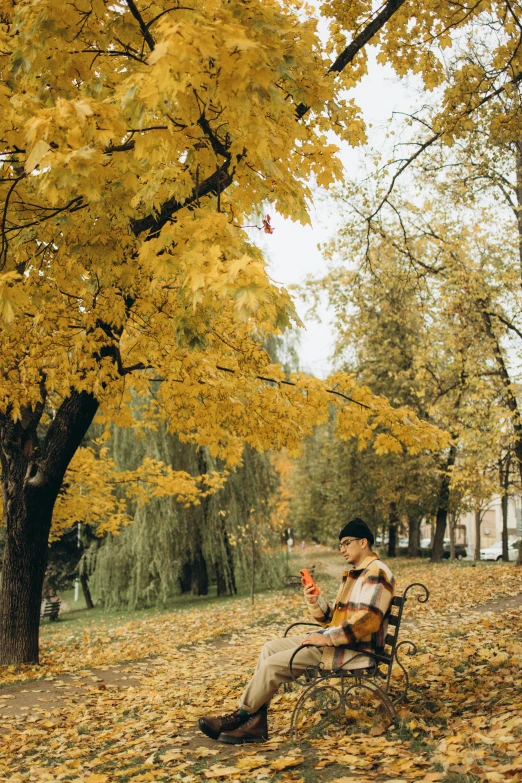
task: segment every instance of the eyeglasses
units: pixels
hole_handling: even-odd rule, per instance
[[[362,540],[359,538],[355,538],[353,539],[345,540],[340,543],[339,546],[339,551],[342,551],[348,548],[352,542]]]

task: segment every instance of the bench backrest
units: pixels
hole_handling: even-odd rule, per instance
[[[391,603],[390,612],[387,618],[388,624],[387,633],[385,639],[385,645],[383,654],[391,659],[393,658],[398,640],[403,611],[405,600],[403,596],[394,596]]]
[[[426,603],[429,597],[429,590],[421,583],[412,583],[405,589],[403,594],[394,596],[392,600],[388,617],[388,627],[385,639],[385,645],[381,655],[383,665],[388,666],[387,679],[387,685],[389,684],[391,676],[393,664],[399,642],[399,633],[403,614],[404,606],[407,600],[407,595],[410,590],[417,589],[417,600],[421,603]]]
[[[41,613],[41,619],[48,618],[52,620],[58,618],[60,607],[61,601],[46,601],[43,609]]]

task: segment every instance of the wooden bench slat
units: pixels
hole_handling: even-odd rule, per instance
[[[60,610],[61,602],[60,600],[56,601],[51,601],[47,600],[40,614],[40,620],[43,620],[47,618],[51,621],[55,621],[58,619]]]

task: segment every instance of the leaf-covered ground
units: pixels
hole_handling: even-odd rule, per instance
[[[305,615],[300,594],[285,589],[258,597],[253,610],[247,598],[204,603],[195,608],[144,615],[120,624],[115,620],[84,625],[65,622],[44,630],[42,667],[2,671],[0,695],[0,780],[13,782],[59,780],[86,783],[177,781],[188,783],[234,779],[244,781],[338,781],[344,783],[359,781],[470,783],[474,781],[522,781],[522,605],[518,601],[522,572],[512,564],[471,565],[395,562],[399,591],[412,581],[423,581],[432,592],[427,605],[408,600],[401,637],[412,639],[420,649],[417,656],[405,660],[412,680],[409,700],[401,709],[402,725],[394,729],[362,724],[318,726],[299,744],[291,743],[288,733],[290,713],[297,695],[295,691],[275,697],[270,716],[271,739],[267,744],[237,748],[213,743],[194,729],[197,716],[232,710],[265,640],[279,636],[287,623]],[[335,553],[318,556],[318,581],[325,592],[333,594],[340,569]]]

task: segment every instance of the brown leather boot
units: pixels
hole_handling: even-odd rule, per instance
[[[262,707],[258,712],[250,716],[250,718],[235,730],[225,731],[219,735],[219,741],[228,744],[236,744],[266,742],[268,738],[267,711],[267,707]]]
[[[217,717],[203,717],[198,720],[198,726],[202,732],[213,740],[217,740],[222,731],[232,731],[238,728],[244,723],[249,720],[249,716],[241,713],[239,709],[232,713]]]

